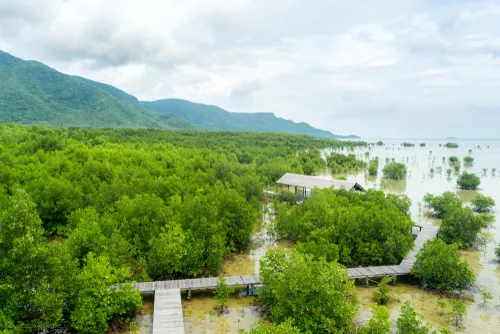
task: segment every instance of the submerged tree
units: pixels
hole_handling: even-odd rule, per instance
[[[385,306],[378,306],[373,309],[372,315],[368,323],[358,331],[362,334],[382,334],[391,333],[391,323],[389,319],[389,312]]]
[[[224,311],[227,306],[227,304],[229,300],[229,296],[233,293],[234,289],[231,287],[229,287],[224,276],[221,273],[218,277],[218,281],[216,290],[214,291],[215,297],[220,304],[222,312],[223,311]]]
[[[455,193],[451,192],[445,192],[441,195],[437,196],[430,194],[426,194],[424,197],[424,202],[432,208],[434,209],[435,214],[438,218],[442,218],[446,213],[451,211],[457,208],[462,208],[462,201],[457,197]]]
[[[334,262],[327,262],[322,258],[314,260],[312,256],[293,251],[287,254],[284,250],[270,250],[261,260],[261,266],[260,275],[262,286],[259,292],[259,299],[268,307],[271,320],[279,324],[290,318],[298,329],[304,332],[331,332],[336,333],[348,331],[353,326],[352,322],[357,312],[357,300],[354,294],[354,283],[348,279],[347,272],[338,264]]]
[[[399,316],[396,323],[397,331],[398,334],[426,334],[430,332],[430,328],[424,324],[422,316],[417,313],[411,306],[410,301],[406,301],[401,308]]]
[[[375,158],[370,160],[368,170],[369,175],[375,175],[378,173],[379,159],[378,157]]]
[[[385,178],[387,178],[397,180],[401,180],[406,178],[407,176],[407,168],[405,164],[401,163],[392,162],[384,166],[383,171],[382,169]]]
[[[485,288],[481,288],[480,291],[481,296],[483,300],[482,305],[484,307],[486,307],[489,301],[493,299],[493,297],[492,293]]]
[[[457,180],[457,184],[461,189],[470,190],[476,190],[480,183],[480,178],[477,176],[471,173],[463,172]]]
[[[447,243],[455,243],[460,247],[466,247],[470,246],[476,242],[478,234],[483,228],[487,226],[487,221],[481,216],[475,215],[471,209],[467,207],[456,207],[448,210],[444,216],[438,232],[441,239]]]
[[[488,212],[495,206],[495,202],[493,198],[477,193],[479,194],[475,194],[472,200],[473,208],[475,212],[479,212],[481,213]]]
[[[469,287],[474,283],[476,276],[467,261],[460,261],[457,244],[453,244],[449,245],[439,239],[434,239],[426,242],[416,256],[416,259],[411,270],[412,274],[420,280],[422,284],[432,289],[443,290],[451,290],[456,289],[461,290]]]
[[[450,304],[452,308],[451,314],[454,319],[455,325],[457,329],[464,326],[464,323],[467,310],[466,304],[461,300],[459,299],[450,299]]]
[[[272,323],[268,324],[265,324],[259,321],[256,326],[249,332],[251,333],[245,332],[245,334],[301,334],[300,330],[295,326],[293,324],[292,319],[288,319],[283,322],[279,324]]]
[[[474,160],[474,158],[470,156],[465,156],[463,159],[465,164],[472,164]]]
[[[390,281],[391,283],[391,278],[387,276],[384,276],[378,285],[378,291],[374,291],[373,294],[373,299],[379,304],[383,305],[387,304],[390,300],[391,298],[389,294],[390,289],[389,286]]]

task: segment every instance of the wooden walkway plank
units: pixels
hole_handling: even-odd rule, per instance
[[[165,334],[176,333],[183,334],[184,330],[181,299],[180,294],[180,290],[192,290],[212,288],[216,288],[218,281],[217,277],[205,278],[178,280],[136,283],[136,288],[142,292],[155,292],[154,310],[153,319],[153,334]],[[424,226],[415,240],[414,246],[399,265],[369,267],[351,268],[346,269],[350,279],[360,278],[369,277],[367,278],[400,275],[406,275],[410,274],[410,269],[413,265],[416,255],[426,241],[435,237],[438,231],[438,227],[432,226]],[[244,276],[230,276],[225,278],[228,285],[233,286],[242,285],[240,286],[261,285],[259,275],[246,275]]]
[[[185,332],[183,319],[180,289],[169,289],[167,290],[159,290],[155,292],[153,320],[153,334],[182,334]]]
[[[376,277],[399,275],[406,275],[410,274],[410,270],[416,258],[416,255],[426,241],[435,237],[438,231],[438,227],[432,226],[424,226],[417,237],[413,248],[399,265],[370,267],[350,268],[347,269],[349,278]],[[157,290],[171,289],[190,290],[216,288],[218,281],[217,277],[209,278],[177,280],[137,283],[136,286],[139,291],[144,292],[153,292]],[[234,286],[261,285],[261,283],[258,275],[246,275],[242,276],[232,276],[226,277],[227,285]]]
[[[358,278],[365,277],[355,268],[347,268],[348,273],[348,277],[351,278]]]

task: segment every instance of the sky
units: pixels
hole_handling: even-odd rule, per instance
[[[38,60],[60,71],[111,84],[143,100],[178,98],[218,106],[233,112],[272,112],[283,118],[304,122],[340,134],[357,134],[363,137],[438,138],[453,136],[463,138],[500,138],[500,1],[430,0],[306,0],[140,0],[0,0],[0,49],[24,59]]]

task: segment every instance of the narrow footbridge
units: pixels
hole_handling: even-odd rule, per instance
[[[153,334],[163,334],[184,333],[182,309],[180,293],[181,290],[187,291],[189,299],[192,290],[213,289],[217,287],[218,279],[216,276],[211,278],[203,278],[136,283],[136,288],[142,292],[151,292],[155,293],[154,311],[153,318]],[[426,241],[432,239],[437,236],[438,227],[432,226],[423,226],[415,241],[414,246],[399,265],[352,268],[347,269],[349,279],[364,279],[367,286],[369,283],[370,279],[388,276],[394,277],[410,275],[410,270],[415,260],[416,255]],[[232,276],[226,277],[226,281],[229,286],[239,286],[247,288],[247,293],[250,294],[254,286],[261,285],[259,275],[248,275],[244,276]]]

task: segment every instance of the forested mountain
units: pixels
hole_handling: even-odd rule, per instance
[[[64,74],[36,61],[25,61],[0,51],[0,121],[28,124],[41,124],[55,126],[100,127],[165,128],[192,128],[191,124],[174,114],[160,114],[144,108],[133,102],[133,97],[111,86],[101,84],[77,77]]]
[[[340,138],[345,137],[332,134],[331,132],[314,128],[305,122],[296,123],[292,121],[277,117],[272,113],[236,113],[227,111],[217,106],[201,104],[179,99],[164,99],[150,102],[141,102],[141,105],[153,110],[160,112],[164,112],[177,114],[198,127],[204,129],[227,131],[246,131],[279,132],[304,134],[321,138]],[[359,138],[356,136],[348,136],[345,138]]]
[[[63,74],[39,62],[22,60],[0,50],[0,122],[12,122],[24,124],[76,127],[86,127],[101,128],[105,127],[146,128],[196,129],[207,130],[279,132],[303,134],[323,138],[342,138],[327,131],[314,128],[305,122],[297,123],[277,117],[271,113],[232,113],[215,106],[200,104],[178,99],[166,99],[150,102],[141,102],[135,97],[113,86],[80,77]],[[348,138],[357,138],[355,135]]]

